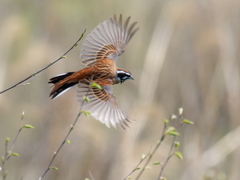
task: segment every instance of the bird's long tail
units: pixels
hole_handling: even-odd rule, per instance
[[[50,83],[54,84],[54,86],[49,96],[53,99],[56,98],[65,92],[78,83],[77,81],[72,81],[71,78],[68,78],[75,72],[70,72],[66,73],[60,74],[51,78],[48,83]]]

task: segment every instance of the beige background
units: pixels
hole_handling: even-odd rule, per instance
[[[239,58],[240,38],[240,1],[234,0],[158,0],[121,0],[116,1],[106,0],[51,1],[23,0],[19,1],[3,0],[0,3],[0,90],[5,89],[40,69],[61,56],[78,38],[87,26],[87,34],[97,25],[115,14],[122,13],[124,17],[131,16],[133,21],[138,21],[139,31],[133,38],[125,49],[125,53],[119,58],[117,65],[132,72],[135,79],[114,87],[115,94],[123,111],[132,119],[136,120],[131,125],[131,129],[118,131],[112,128],[110,129],[92,118],[81,117],[70,137],[72,145],[65,145],[52,165],[58,167],[60,171],[51,171],[47,174],[46,179],[69,180],[81,180],[89,176],[88,171],[91,171],[96,180],[122,180],[138,163],[142,153],[147,153],[151,145],[155,145],[163,128],[162,119],[170,117],[180,107],[184,107],[184,117],[195,122],[195,126],[184,126],[179,129],[181,135],[178,139],[181,143],[180,150],[183,154],[184,161],[172,158],[163,174],[167,179],[178,180],[236,180],[240,178],[240,137],[240,80],[239,76],[240,64]],[[22,179],[27,180],[38,179],[46,168],[54,152],[60,144],[77,114],[79,106],[76,100],[76,87],[55,100],[49,98],[50,87],[47,83],[49,78],[57,74],[70,71],[76,71],[82,68],[79,57],[82,40],[79,46],[70,52],[67,57],[45,71],[32,81],[30,85],[18,87],[0,95],[0,155],[4,155],[4,143],[5,137],[13,138],[17,132],[22,111],[26,112],[24,123],[34,125],[34,130],[24,129],[21,133],[13,151],[20,154],[20,157],[13,157],[7,162],[8,180]],[[152,166],[154,161],[164,161],[167,155],[171,138],[167,138],[150,162],[151,169],[146,171],[142,176],[143,180],[157,179],[161,166]],[[133,174],[133,180],[138,173]]]

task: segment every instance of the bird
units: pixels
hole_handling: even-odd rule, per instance
[[[110,128],[112,126],[117,129],[129,127],[128,123],[131,122],[128,117],[121,110],[118,105],[118,102],[113,93],[113,85],[121,83],[120,84],[129,79],[134,80],[134,79],[130,71],[116,67],[117,58],[124,53],[124,48],[139,29],[136,26],[137,22],[130,23],[130,16],[124,21],[121,13],[118,19],[116,15],[115,15],[97,26],[86,37],[81,48],[80,53],[81,62],[86,66],[78,71],[59,74],[51,78],[48,83],[53,84],[53,87],[49,95],[53,100],[77,84],[77,98],[83,110],[90,112],[91,116],[97,120],[98,120]],[[101,87],[91,86],[93,82]],[[89,102],[86,102],[86,96]]]

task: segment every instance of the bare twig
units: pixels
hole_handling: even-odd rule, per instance
[[[78,45],[80,41],[83,37],[85,32],[86,32],[86,29],[85,29],[78,40],[76,41],[72,47],[68,50],[60,57],[54,61],[50,63],[50,64],[38,71],[34,73],[28,77],[24,79],[12,86],[0,92],[0,94],[1,94],[14,88],[21,85],[24,85],[33,79],[37,77],[37,75],[40,75],[40,73],[48,68],[60,60],[64,58],[66,58],[66,56],[72,49]]]
[[[174,144],[176,140],[176,137],[178,136],[174,136],[170,150],[168,154],[168,156],[161,168],[158,178],[158,180],[160,180],[160,179],[162,175],[163,171],[167,164],[170,159],[174,154],[172,154],[172,149],[173,151]]]
[[[136,180],[138,180],[142,174],[145,170],[146,167],[150,161],[152,157],[155,153],[159,147],[162,143],[165,138],[166,135],[164,134],[168,125],[167,123],[164,123],[164,126],[160,139],[155,147],[153,151],[148,157],[148,159],[144,165],[142,169],[136,178]]]
[[[177,136],[174,136],[171,146],[171,147],[169,151],[168,155],[163,165],[162,166],[157,180],[161,180],[161,178],[163,171],[165,168],[168,162],[171,158],[172,156],[173,158],[174,153],[172,154],[173,149],[176,141]],[[183,109],[181,108],[179,108],[179,115],[177,117],[176,122],[176,126],[178,126],[178,127],[182,125],[181,122],[182,118],[183,120],[182,112],[183,114]]]
[[[148,154],[146,156],[142,157],[140,161],[136,166],[124,179],[125,180],[132,174],[136,171],[139,166],[150,154],[152,146],[151,147]]]
[[[1,167],[2,175],[2,179],[5,180],[7,175],[5,168],[6,160],[7,162],[8,152],[8,142],[9,142],[6,138],[5,145],[5,152],[4,159],[2,161],[2,169]]]
[[[136,178],[136,180],[138,180],[141,176],[145,170],[147,166],[152,158],[152,157],[156,152],[157,150],[160,146],[164,140],[167,134],[169,133],[165,133],[169,130],[167,130],[168,126],[170,130],[169,123],[169,121],[168,120],[164,120],[164,126],[160,139],[156,145],[154,149],[151,154],[150,153],[146,162],[140,172]],[[172,144],[170,150],[168,154],[168,156],[161,168],[160,174],[159,175],[158,180],[160,180],[162,174],[164,169],[165,168],[167,164],[170,159],[174,154],[172,154],[173,148],[175,144],[176,140],[176,136],[180,134],[179,133],[174,131],[175,134],[168,134],[174,136]],[[183,109],[181,108],[179,108],[179,116],[173,115],[170,118],[170,122],[171,120],[173,125],[174,123],[176,127],[177,126],[183,125],[179,122],[184,118],[182,117]],[[177,121],[172,121],[175,120]]]
[[[24,111],[23,111],[20,123],[20,126],[17,134],[15,138],[14,139],[14,140],[10,149],[10,153],[12,153],[15,143],[20,133],[23,128],[23,121],[25,113]],[[8,159],[11,157],[9,153],[7,160]]]
[[[76,123],[77,123],[78,119],[82,113],[82,108],[85,102],[85,100],[83,100],[81,104],[79,112],[74,122],[71,126],[71,127],[68,132],[61,144],[57,150],[58,151],[55,151],[53,156],[47,168],[39,179],[40,180],[42,180],[46,174],[51,168],[51,166],[54,160],[61,149],[66,142],[68,137],[74,128]],[[89,92],[91,87],[92,79],[91,80],[89,86],[89,88],[85,96],[87,97],[87,96]]]
[[[91,180],[95,180],[90,170],[89,169],[89,173]]]
[[[2,161],[2,176],[3,180],[5,180],[7,175],[6,172],[5,167],[7,162],[12,155],[13,155],[12,152],[17,139],[21,131],[24,127],[22,124],[23,123],[24,115],[25,114],[23,110],[23,112],[21,118],[20,125],[17,135],[16,135],[12,144],[10,150],[8,150],[8,144],[10,140],[9,138],[6,138],[5,143],[5,152],[4,159]]]

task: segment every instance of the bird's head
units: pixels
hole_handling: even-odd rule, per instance
[[[118,82],[122,83],[128,79],[130,79],[134,80],[134,79],[129,71],[121,69],[118,69],[117,71],[116,78]]]

